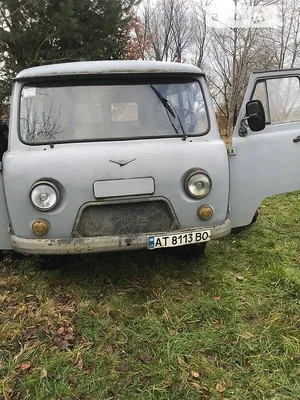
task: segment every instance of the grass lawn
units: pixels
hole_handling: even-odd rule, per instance
[[[237,399],[300,399],[300,192],[267,199],[261,206],[259,222],[245,232],[208,244],[205,258],[201,262],[183,261],[169,251],[115,253],[66,260],[64,267],[53,271],[39,271],[30,257],[21,262],[4,262],[0,267],[0,372],[1,378],[0,399],[24,400],[104,399],[177,399]]]

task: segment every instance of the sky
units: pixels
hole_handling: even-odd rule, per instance
[[[235,9],[234,0],[211,0],[209,7],[207,8],[208,22],[209,26],[222,29],[229,27],[247,27],[245,28],[254,27],[258,28],[267,27],[276,27],[278,23],[278,11],[276,6],[262,6],[250,7],[245,5],[244,0],[239,0],[237,7],[237,21],[234,21]],[[150,4],[156,4],[158,0],[150,0]],[[143,3],[145,3],[149,0],[144,0]]]
[[[278,11],[276,6],[255,6],[249,7],[244,1],[240,0],[237,4],[236,8],[233,0],[213,0],[207,10],[209,19],[208,22],[211,26],[216,28],[233,27],[254,27],[258,28],[267,27],[275,27],[277,24],[277,15]],[[234,19],[235,11],[237,16],[236,21]]]

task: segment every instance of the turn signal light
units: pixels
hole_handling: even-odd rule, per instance
[[[209,220],[213,217],[213,210],[211,206],[207,205],[204,205],[200,206],[197,213],[199,218],[204,221]]]
[[[38,219],[32,223],[32,229],[33,233],[37,236],[42,236],[49,232],[50,226],[49,222],[43,219]]]

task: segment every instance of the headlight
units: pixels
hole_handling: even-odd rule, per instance
[[[42,211],[48,211],[54,208],[58,204],[59,200],[59,192],[55,185],[49,182],[38,182],[31,188],[30,195],[31,201],[35,208]]]
[[[186,180],[185,187],[187,192],[191,197],[195,198],[200,199],[205,197],[210,193],[212,184],[210,179],[209,176],[204,173],[200,172],[191,172],[193,173],[189,174]]]

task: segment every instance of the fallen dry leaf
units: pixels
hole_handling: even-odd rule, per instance
[[[180,366],[185,366],[185,362],[183,358],[182,357],[178,357],[178,362]]]
[[[221,393],[225,392],[226,388],[225,384],[223,383],[225,382],[219,382],[216,386],[216,390],[220,393]]]
[[[239,297],[241,302],[246,302],[247,301],[245,297],[241,296]]]
[[[63,349],[68,348],[73,346],[73,342],[75,338],[73,334],[67,333],[65,335],[65,328],[61,327],[63,328],[59,328],[58,333],[60,332],[60,336],[53,339],[53,344],[54,346],[60,348],[58,349]]]
[[[55,373],[50,371],[49,373],[46,369],[42,369],[41,372],[40,377],[42,378],[46,378],[51,379],[55,378]]]
[[[73,374],[69,374],[68,373],[67,378],[70,384],[75,385],[77,384],[77,379]]]
[[[201,389],[200,383],[199,385],[197,382],[191,382],[191,385],[198,391],[202,390]]]
[[[83,360],[84,359],[80,358],[77,364],[80,370],[83,370],[84,362],[83,364]]]
[[[175,330],[171,330],[170,332],[170,336],[175,336],[177,333],[177,331]]]
[[[221,296],[215,296],[214,295],[213,300],[217,301],[221,300]]]
[[[94,369],[94,365],[95,364],[91,363],[86,367],[85,368],[84,373],[86,374],[90,374],[93,370]]]
[[[27,361],[21,364],[21,366],[20,370],[23,374],[24,373],[30,369],[31,367],[31,362],[29,361]]]
[[[145,356],[141,356],[139,357],[140,361],[141,361],[146,364],[150,364],[153,360],[151,356],[147,355]]]
[[[246,279],[241,275],[237,275],[236,278],[236,280],[240,281],[244,281]]]
[[[191,371],[190,373],[191,377],[198,379],[200,376],[199,372],[195,371]]]
[[[115,394],[112,390],[110,390],[107,392],[108,400],[110,400],[115,399],[116,395]]]
[[[54,338],[53,343],[54,346],[60,349],[65,349],[69,347],[70,343],[68,341],[58,337],[59,338]]]
[[[300,353],[298,354],[296,354],[291,357],[292,360],[300,360]]]
[[[62,335],[65,333],[65,328],[64,327],[60,327],[57,331],[57,334]]]
[[[128,369],[127,365],[123,363],[121,363],[116,366],[116,371],[121,372],[126,372]]]
[[[68,333],[68,335],[67,333],[64,337],[64,341],[65,340],[69,342],[73,342],[75,338],[74,335]]]
[[[40,377],[43,378],[47,378],[47,370],[46,369],[42,369],[41,372]]]
[[[254,336],[249,332],[244,332],[241,336],[243,339],[248,340],[252,338]]]

